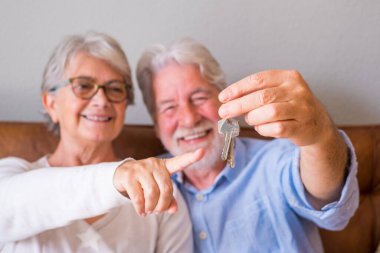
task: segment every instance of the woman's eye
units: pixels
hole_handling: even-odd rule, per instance
[[[122,88],[118,87],[112,87],[108,88],[111,92],[116,93],[123,93],[124,92]]]
[[[78,88],[82,90],[91,90],[92,88],[92,84],[88,83],[81,83],[77,85],[77,89]]]
[[[125,84],[123,84],[119,82],[113,82],[105,86],[108,91],[114,93],[125,93],[126,91]]]

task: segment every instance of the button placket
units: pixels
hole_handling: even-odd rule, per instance
[[[195,197],[198,201],[203,201],[204,199],[204,195],[200,193],[197,193]]]
[[[204,240],[207,239],[207,233],[204,231],[202,231],[198,234],[200,235],[198,235],[200,240]]]

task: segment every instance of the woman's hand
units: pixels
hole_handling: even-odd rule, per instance
[[[204,149],[198,149],[198,150],[168,159],[149,158],[141,160],[129,160],[120,165],[116,170],[114,177],[114,184],[117,190],[124,195],[130,198],[136,211],[140,215],[145,215],[154,212],[166,212],[173,213],[177,211],[177,204],[173,196],[173,186],[170,178],[171,174],[182,170],[194,163],[198,161],[204,156]]]

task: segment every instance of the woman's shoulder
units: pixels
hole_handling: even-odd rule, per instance
[[[24,159],[17,157],[8,157],[0,159],[0,166],[8,165],[21,166],[29,166],[31,163],[28,161]]]
[[[6,169],[6,168],[10,169],[21,170],[20,169],[25,171],[34,169],[42,167],[46,167],[47,159],[46,155],[33,162],[28,161],[22,158],[16,157],[8,157],[0,159],[0,168],[2,168]]]

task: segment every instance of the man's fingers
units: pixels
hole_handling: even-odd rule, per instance
[[[165,163],[166,167],[170,174],[171,174],[175,173],[184,169],[190,165],[200,160],[203,156],[206,150],[202,149],[197,149],[196,151],[187,153],[171,158],[165,160]]]
[[[287,86],[285,85],[283,86],[278,86],[276,87],[263,89],[237,98],[233,100],[221,105],[219,109],[219,116],[222,118],[226,118],[237,117],[256,109],[260,107],[271,103],[280,102],[285,102],[290,99],[289,94],[287,91]]]
[[[294,107],[291,102],[281,102],[279,103],[275,103],[263,106],[257,109],[253,110],[249,112],[245,115],[245,120],[248,125],[253,126],[265,124],[274,122],[278,121],[291,120],[297,120],[298,115],[297,108]]]
[[[279,85],[288,78],[287,71],[277,70],[271,70],[269,71],[265,71],[250,75],[242,79],[237,82],[230,85],[222,91],[219,95],[219,100],[223,103],[227,102],[231,100],[253,92],[266,88],[275,87]]]
[[[281,84],[286,81],[300,81],[304,82],[301,74],[296,71],[292,70],[269,70],[256,73],[246,77],[237,82],[232,84],[226,88],[219,94],[219,98],[220,102],[225,103],[229,101],[253,92],[263,89],[277,86]]]
[[[280,138],[290,138],[295,134],[297,127],[299,130],[299,126],[296,120],[285,120],[281,121],[273,122],[256,126],[255,125],[255,129],[260,135],[269,137]]]

